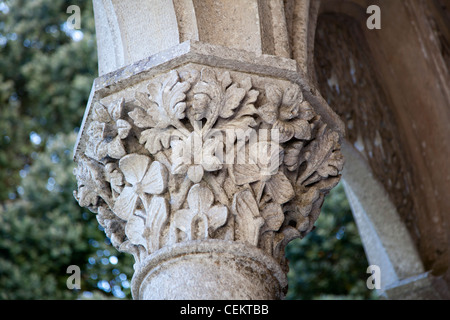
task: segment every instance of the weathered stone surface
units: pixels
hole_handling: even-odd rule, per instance
[[[76,149],[78,188],[74,195],[80,203],[98,214],[98,220],[116,248],[134,255],[136,272],[146,281],[144,293],[136,293],[135,298],[203,297],[218,298],[282,298],[286,288],[283,272],[288,272],[283,250],[288,242],[311,231],[326,193],[338,183],[344,160],[339,150],[341,133],[323,121],[313,105],[320,105],[319,101],[306,99],[302,85],[294,82],[278,70],[285,67],[272,57],[263,58],[261,64],[253,63],[253,72],[238,71],[239,60],[232,69],[190,62],[174,67],[174,63],[161,65],[161,69],[140,69],[127,77],[123,70],[103,77],[96,84],[85,117]],[[215,278],[219,273],[207,267],[222,263],[224,280],[209,288],[207,282],[175,292],[166,281],[189,269],[183,280],[197,281],[201,276]],[[237,282],[250,284],[247,290],[218,296],[214,293],[233,273]],[[166,250],[170,257],[163,264],[164,273],[146,278],[145,272],[152,273],[160,250]],[[203,55],[199,58],[195,51],[182,59],[225,61],[231,66],[230,56],[222,52],[219,58]],[[179,259],[171,256],[180,247],[190,252]],[[272,271],[267,270],[278,269],[276,280],[265,282]],[[218,48],[196,45],[202,50],[208,49],[209,55]],[[241,256],[241,250],[247,250],[253,258]],[[210,257],[203,250],[194,248],[211,248]],[[114,86],[98,85],[98,83],[111,83],[112,78]],[[153,265],[145,271],[139,271],[146,265]],[[154,293],[150,287],[160,286]],[[209,240],[219,241],[213,246]],[[264,64],[273,67],[261,69]]]
[[[438,282],[420,278],[424,268],[449,281],[449,203],[443,195],[449,188],[449,178],[445,170],[448,161],[449,43],[448,12],[443,1],[376,1],[382,8],[382,30],[365,29],[367,0],[283,0],[186,0],[142,1],[94,0],[98,47],[100,77],[95,81],[76,148],[78,188],[76,196],[80,203],[94,211],[115,246],[135,254],[137,271],[142,262],[151,266],[150,259],[170,247],[197,248],[194,243],[202,243],[217,254],[213,260],[219,263],[228,254],[209,247],[212,240],[258,248],[284,267],[283,248],[290,239],[307,234],[318,215],[324,195],[338,182],[342,161],[339,146],[346,130],[348,141],[357,146],[373,172],[363,171],[371,178],[365,181],[351,174],[347,174],[355,197],[353,204],[373,218],[366,227],[377,230],[375,238],[366,235],[363,239],[377,239],[388,264],[392,264],[385,273],[401,286],[404,276],[413,282],[401,287],[418,291],[407,296],[418,297]],[[276,129],[279,152],[271,148],[273,137],[235,154],[247,156],[251,163],[227,163],[217,152],[237,147],[237,136],[217,141],[213,136],[231,129]],[[168,290],[153,294],[147,287],[135,297],[174,297],[176,293],[165,281],[149,277],[147,282]],[[191,258],[185,260],[195,280],[204,252],[193,249]],[[364,64],[359,45],[350,45],[361,37],[367,41],[373,72]],[[317,26],[317,21],[330,14],[340,16],[343,31],[337,32],[333,21]],[[180,274],[180,265],[167,255],[165,276]],[[405,225],[420,255],[420,262],[410,241],[397,238],[405,233]],[[280,159],[276,166],[257,162],[262,152],[270,160]],[[385,213],[376,216],[376,200],[384,202]],[[389,299],[406,291],[390,287]],[[369,249],[369,260],[377,259],[380,253]],[[260,297],[253,286],[247,297]],[[216,298],[206,283],[202,290]],[[351,91],[355,80],[363,89]],[[230,270],[241,270],[229,264],[223,271]],[[365,74],[362,80],[355,79],[359,71]],[[279,293],[269,291],[271,297],[280,297]],[[241,146],[249,145],[250,135]]]
[[[278,263],[259,249],[240,243],[229,241],[208,240],[176,244],[165,248],[148,257],[141,265],[140,269],[136,270],[132,285],[133,295],[136,299],[163,299],[226,300],[230,299],[235,300],[262,300],[283,299],[287,289],[287,280],[285,275]]]

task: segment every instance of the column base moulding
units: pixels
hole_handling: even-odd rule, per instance
[[[132,293],[134,299],[145,300],[159,300],[163,299],[190,300],[274,300],[283,299],[287,291],[287,278],[277,261],[256,247],[240,243],[209,239],[211,240],[185,242],[163,248],[154,253],[146,258],[135,272],[132,281]]]

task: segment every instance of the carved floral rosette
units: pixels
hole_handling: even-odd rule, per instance
[[[149,255],[166,246],[187,241],[209,239],[243,242],[259,248],[274,258],[287,271],[284,250],[287,243],[295,238],[302,237],[312,230],[327,192],[338,183],[343,165],[338,133],[330,130],[303,95],[300,85],[284,80],[202,66],[185,66],[157,76],[126,91],[116,93],[94,103],[88,119],[83,153],[77,158],[78,166],[75,170],[79,188],[74,194],[79,203],[97,214],[97,218],[113,245],[121,251],[133,254],[138,264]]]

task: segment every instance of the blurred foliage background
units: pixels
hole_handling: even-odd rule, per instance
[[[97,59],[94,22],[91,0],[0,0],[0,299],[130,299],[130,284],[133,271],[133,258],[114,249],[98,224],[94,214],[79,207],[72,194],[76,186],[73,170],[72,151],[93,81],[97,75]],[[293,241],[287,248],[286,253],[290,262],[288,299],[367,299],[375,297],[366,287],[366,271],[368,264],[342,186],[338,186],[327,197],[315,230],[304,239]],[[69,276],[66,272],[69,265],[78,265],[81,269],[81,290],[68,290],[66,283]],[[66,21],[72,13],[65,13],[70,4],[81,8],[81,30],[72,30]]]

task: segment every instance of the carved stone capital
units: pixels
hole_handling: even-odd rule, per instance
[[[166,52],[97,79],[86,113],[76,150],[78,190],[74,194],[79,203],[97,214],[98,220],[116,248],[134,255],[136,261],[133,294],[135,298],[282,298],[287,288],[285,274],[288,269],[284,253],[285,245],[293,239],[304,236],[313,229],[326,193],[338,183],[344,160],[340,152],[340,125],[330,121],[333,117],[302,81],[290,60],[265,56],[255,57],[248,53],[196,43],[185,50],[186,43],[178,47],[178,52]],[[216,278],[234,272],[244,272],[234,281],[271,287],[266,296],[249,289],[245,294],[212,293],[219,291],[206,283]],[[195,293],[177,285],[163,285],[164,279],[178,276],[190,269],[186,278],[197,286]],[[218,281],[217,286],[225,288],[227,283]],[[206,282],[197,285],[202,276]]]

